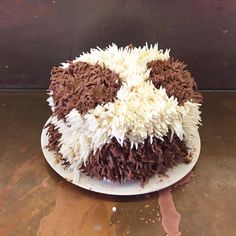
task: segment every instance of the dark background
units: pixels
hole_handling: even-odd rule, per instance
[[[198,83],[200,89],[236,89],[236,0],[219,1],[203,0],[198,1],[184,0],[143,1],[139,0],[122,1],[110,0],[73,0],[63,1],[57,0],[53,1],[45,0],[0,0],[0,89],[44,89],[48,87],[51,67],[72,58],[95,46],[104,47],[113,42],[122,47],[132,43],[136,46],[142,45],[146,42],[151,43],[159,42],[161,48],[171,48],[171,55],[184,61],[189,65],[189,69]]]

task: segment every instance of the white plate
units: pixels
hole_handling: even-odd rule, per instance
[[[75,185],[88,190],[100,193],[112,195],[136,195],[148,193],[157,191],[172,185],[181,179],[187,174],[189,173],[196,163],[199,157],[200,151],[200,138],[198,133],[197,133],[195,142],[195,146],[192,153],[193,157],[192,162],[188,164],[181,163],[166,172],[167,176],[163,177],[156,175],[150,179],[148,183],[143,187],[141,187],[139,182],[128,182],[121,184],[117,183],[113,183],[106,181],[100,181],[94,178],[89,177],[81,173],[79,181]],[[73,173],[69,170],[63,168],[60,164],[56,163],[55,158],[55,153],[47,149],[46,146],[48,143],[48,138],[46,134],[47,129],[43,129],[41,136],[41,142],[42,150],[46,160],[53,169],[61,176],[68,181],[72,182],[73,178]],[[47,120],[46,124],[49,122]]]

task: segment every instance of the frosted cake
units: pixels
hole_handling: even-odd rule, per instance
[[[77,182],[81,173],[97,179],[123,183],[127,181],[139,181],[143,186],[155,174],[164,175],[168,169],[181,163],[191,163],[193,142],[201,120],[199,108],[202,100],[201,94],[196,91],[196,84],[184,63],[172,58],[169,50],[159,50],[157,44],[138,48],[131,46],[120,48],[113,44],[104,50],[99,48],[93,49],[88,53],[84,53],[77,58],[52,69],[51,76],[48,101],[52,111],[51,119],[47,126],[48,144],[48,149],[56,153],[56,157],[60,164],[74,172],[74,181]]]

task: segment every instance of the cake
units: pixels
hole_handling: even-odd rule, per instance
[[[131,45],[123,48],[113,44],[104,49],[91,49],[89,53],[83,53],[77,58],[52,69],[50,83],[48,92],[49,96],[48,101],[52,111],[51,117],[47,127],[48,144],[47,148],[55,153],[56,158],[61,165],[73,172],[75,183],[81,174],[104,181],[124,183],[128,181],[138,181],[144,186],[153,175],[165,175],[166,171],[181,163],[190,163],[192,159],[192,150],[194,139],[201,121],[199,108],[202,101],[202,95],[196,91],[196,84],[184,63],[170,57],[170,50],[160,50],[157,44],[135,48]]]

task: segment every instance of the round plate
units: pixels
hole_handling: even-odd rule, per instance
[[[200,138],[197,132],[195,143],[192,154],[193,158],[191,163],[187,164],[181,163],[166,172],[166,176],[160,177],[156,175],[149,180],[149,181],[144,187],[140,186],[140,182],[127,182],[122,184],[116,183],[112,183],[106,180],[100,181],[94,178],[87,176],[82,173],[80,175],[79,181],[76,183],[72,183],[74,184],[82,188],[92,191],[105,194],[114,195],[136,195],[148,193],[157,191],[172,185],[181,179],[187,174],[189,173],[196,163],[199,157],[200,151]],[[43,128],[41,136],[41,144],[43,153],[47,161],[52,168],[61,176],[71,183],[73,179],[73,175],[72,171],[63,168],[60,163],[56,163],[55,158],[55,153],[47,149],[46,146],[48,143],[47,128]],[[45,123],[47,124],[49,120]]]

